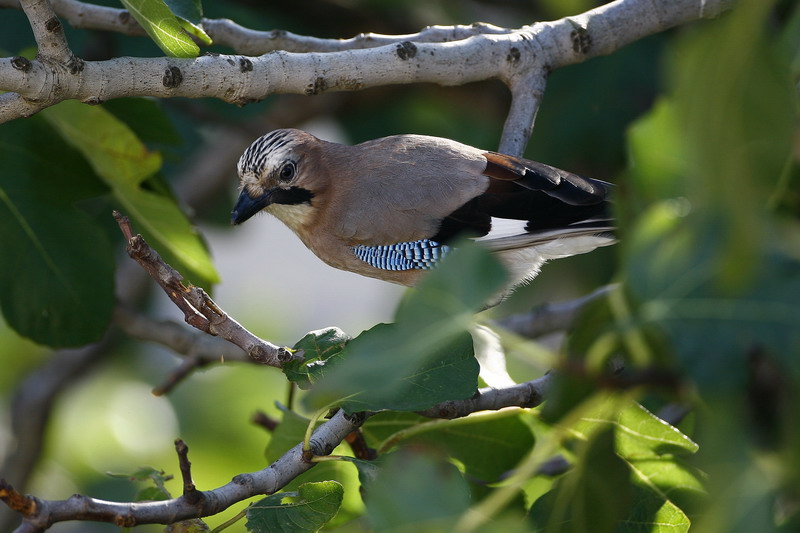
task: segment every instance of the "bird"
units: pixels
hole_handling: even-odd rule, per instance
[[[232,225],[241,224],[262,210],[273,215],[287,225],[316,256],[332,267],[406,286],[414,286],[449,253],[460,238],[469,238],[496,254],[509,273],[508,292],[534,278],[547,260],[584,253],[615,242],[610,200],[613,184],[596,179],[584,177],[538,162],[506,154],[480,149],[445,138],[412,134],[393,135],[353,145],[328,142],[299,129],[277,129],[258,138],[244,151],[237,164],[241,188],[231,216]]]

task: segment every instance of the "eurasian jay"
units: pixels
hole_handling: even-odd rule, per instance
[[[546,260],[583,253],[614,242],[608,198],[612,185],[602,181],[583,177],[526,159],[479,149],[447,139],[420,135],[396,135],[349,146],[324,141],[296,129],[280,129],[258,138],[242,155],[237,165],[242,189],[232,214],[232,224],[240,224],[262,210],[274,215],[294,231],[311,252],[333,267],[404,285],[413,285],[447,253],[456,237],[469,236],[495,253],[510,272],[510,287],[534,278]]]

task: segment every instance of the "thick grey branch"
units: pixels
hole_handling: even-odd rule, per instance
[[[0,482],[0,498],[23,514],[24,520],[17,532],[46,530],[52,523],[77,519],[115,523],[118,527],[131,527],[141,524],[153,523],[168,524],[183,520],[216,514],[243,500],[256,495],[275,493],[296,477],[315,465],[311,460],[314,456],[329,455],[344,438],[359,426],[363,419],[350,420],[341,410],[328,421],[315,430],[310,440],[310,449],[305,451],[301,442],[268,467],[259,471],[235,476],[231,482],[214,490],[195,492],[190,500],[184,497],[161,501],[117,503],[76,495],[66,500],[49,501],[19,494],[6,484]]]
[[[98,62],[86,62],[84,68],[65,75],[46,63],[34,61],[23,70],[9,58],[0,61],[0,89],[18,93],[39,106],[52,105],[64,99],[76,99],[89,103],[127,96],[184,97],[212,97],[239,104],[260,100],[274,93],[318,94],[327,91],[349,91],[384,85],[425,82],[454,85],[489,79],[500,79],[515,91],[515,107],[509,117],[503,143],[517,152],[533,122],[544,75],[552,69],[609,53],[639,38],[691,20],[714,16],[729,5],[731,0],[677,0],[670,2],[653,2],[649,0],[619,0],[579,16],[508,30],[480,25],[474,30],[430,28],[415,36],[416,43],[397,35],[391,44],[363,49],[364,41],[383,42],[375,36],[358,37],[345,41],[332,41],[340,51],[301,53],[277,51],[253,58],[237,56],[205,56],[194,59],[140,58],[121,58]],[[18,106],[2,106],[0,110],[0,122],[24,116]],[[427,33],[442,40],[442,32],[455,36],[481,32],[452,42],[422,42]],[[533,98],[524,98],[524,91],[533,91]]]
[[[275,493],[299,475],[314,466],[313,457],[329,455],[352,431],[357,429],[371,414],[367,413],[349,417],[341,410],[315,430],[309,442],[309,447],[306,451],[301,442],[268,467],[259,471],[235,476],[231,482],[214,490],[193,492],[191,500],[181,497],[166,501],[117,503],[76,495],[66,500],[48,501],[21,494],[0,480],[0,499],[24,516],[23,524],[15,531],[43,531],[53,523],[75,519],[116,523],[120,528],[149,523],[168,524],[183,520],[216,514],[243,500],[256,495]],[[551,378],[547,375],[536,380],[504,389],[482,389],[470,400],[447,402],[420,413],[435,418],[456,418],[481,410],[494,410],[512,406],[532,407],[541,403]]]

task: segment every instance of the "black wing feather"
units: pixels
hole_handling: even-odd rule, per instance
[[[600,231],[607,231],[612,227],[609,198],[613,185],[603,181],[577,175],[540,163],[503,154],[486,152],[487,166],[484,174],[490,178],[490,183],[485,193],[471,200],[443,219],[439,231],[432,239],[445,244],[460,236],[481,237],[491,232],[491,217],[528,221],[524,229],[529,233],[542,232],[573,227],[584,232],[594,226]]]

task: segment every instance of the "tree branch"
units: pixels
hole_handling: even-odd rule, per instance
[[[164,382],[153,390],[153,394],[161,396],[168,393],[181,381],[189,376],[194,370],[212,364],[233,361],[251,363],[261,362],[251,358],[243,350],[227,341],[220,338],[190,331],[177,322],[153,320],[146,316],[132,311],[121,305],[115,309],[114,320],[128,336],[140,340],[158,343],[183,356],[183,362],[166,378]]]
[[[0,497],[9,507],[23,515],[23,523],[15,532],[43,531],[53,523],[71,520],[110,522],[122,527],[153,523],[168,524],[192,518],[199,518],[216,514],[245,499],[261,494],[273,494],[313,466],[315,457],[328,455],[367,419],[372,413],[363,413],[349,417],[340,409],[331,419],[318,427],[310,438],[308,450],[304,450],[304,443],[299,443],[267,468],[256,472],[237,475],[227,485],[208,491],[197,491],[192,482],[186,448],[176,442],[184,485],[188,488],[181,497],[169,500],[148,502],[109,502],[76,494],[67,500],[49,501],[21,494],[4,480],[0,480]],[[547,375],[536,380],[504,389],[483,389],[470,400],[447,402],[419,413],[434,418],[456,418],[481,410],[494,410],[511,406],[533,407],[541,403],[551,377]]]
[[[463,417],[475,412],[486,410],[497,410],[507,407],[534,407],[542,403],[552,380],[551,373],[531,381],[500,389],[485,388],[479,390],[471,399],[445,402],[423,411],[418,411],[418,414],[431,418],[443,418],[450,419]]]
[[[564,302],[552,303],[546,303],[536,307],[529,312],[513,315],[500,319],[494,322],[505,329],[518,334],[524,337],[534,339],[552,333],[566,330],[570,328],[579,314],[588,304],[606,296],[611,291],[617,289],[617,284],[610,284],[599,288],[585,296]]]
[[[185,495],[171,500],[121,503],[101,500],[77,494],[66,500],[50,501],[20,494],[4,481],[0,480],[0,500],[23,515],[24,519],[16,533],[31,531],[43,531],[53,523],[70,520],[87,520],[113,523],[120,527],[132,527],[136,525],[151,523],[168,524],[192,518],[198,518],[219,513],[236,503],[256,495],[275,493],[296,477],[314,466],[313,456],[329,455],[338,444],[364,420],[359,417],[352,421],[340,410],[333,418],[316,429],[311,438],[309,452],[303,451],[304,443],[299,443],[269,467],[256,472],[237,475],[226,485],[210,491],[192,491],[191,501]]]
[[[514,112],[514,133],[508,123],[503,141],[517,152],[533,119],[544,77],[550,70],[611,52],[637,39],[691,20],[715,16],[730,5],[733,0],[677,0],[670,2],[654,2],[647,0],[619,0],[580,15],[511,30],[485,25],[446,28],[432,27],[411,36],[359,36],[349,40],[317,40],[270,31],[271,39],[285,39],[280,45],[293,50],[338,50],[334,51],[298,53],[276,51],[257,57],[213,55],[189,59],[161,58],[118,58],[106,61],[86,62],[82,70],[67,69],[68,75],[56,76],[51,65],[35,60],[25,71],[14,67],[10,58],[0,60],[0,89],[18,93],[43,108],[68,98],[93,103],[126,96],[183,97],[211,97],[238,104],[261,100],[275,93],[317,94],[328,91],[349,91],[391,84],[430,82],[446,85],[458,85],[480,80],[499,79],[515,90],[515,105],[523,111]],[[8,121],[31,112],[18,106],[1,106],[0,121]],[[220,22],[217,26],[244,32],[227,22]],[[446,39],[461,37],[449,42],[425,42],[426,39]],[[522,95],[526,91],[534,91],[534,98],[526,100]],[[377,43],[382,45],[361,48]]]
[[[38,47],[38,58],[45,60],[50,60],[57,64],[70,65],[74,68],[79,68],[80,61],[75,58],[67,42],[61,23],[48,0],[20,0],[20,5],[28,19]]]
[[[242,349],[255,361],[279,368],[285,363],[295,359],[302,359],[302,354],[293,354],[291,350],[279,347],[254,335],[226,314],[201,288],[193,286],[186,287],[182,282],[183,276],[162,260],[157,252],[148,245],[141,235],[134,235],[129,220],[117,212],[113,213],[128,243],[126,249],[131,258],[137,261],[162,288],[173,302],[184,314],[186,322],[196,328],[211,335],[218,335]]]

